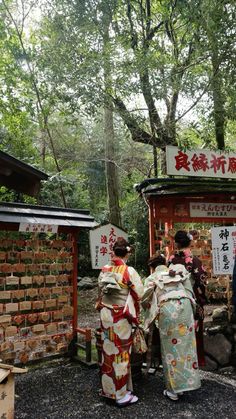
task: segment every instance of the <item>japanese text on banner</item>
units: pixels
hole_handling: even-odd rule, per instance
[[[231,226],[227,227],[221,226],[223,227],[214,227],[211,229],[212,235],[212,247],[213,269],[213,273],[217,275],[218,274],[232,274],[234,263],[235,256],[236,252],[236,226]]]
[[[236,178],[236,154],[218,151],[197,149],[193,150],[181,150],[177,147],[173,146],[166,146],[167,174],[172,175],[200,176],[205,177]]]

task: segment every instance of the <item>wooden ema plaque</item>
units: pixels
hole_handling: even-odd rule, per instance
[[[32,233],[32,239],[24,239],[23,233],[18,233],[19,238],[15,239],[16,233],[11,237],[11,232],[6,232],[6,237],[0,240],[0,348],[1,358],[4,362],[23,363],[59,352],[67,351],[68,345],[72,337],[73,303],[73,289],[72,285],[73,263],[72,243],[69,236],[63,235],[63,239],[58,235],[56,239],[51,240],[47,238],[38,240]]]

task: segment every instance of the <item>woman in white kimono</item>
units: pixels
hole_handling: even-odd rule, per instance
[[[193,310],[195,303],[192,287],[189,277],[190,275],[182,264],[170,265],[169,269],[166,268],[164,257],[157,256],[156,261],[153,257],[153,262],[151,266],[156,268],[154,273],[149,276],[145,281],[145,288],[142,305],[146,308],[146,313],[145,326],[146,328],[154,321],[158,320],[158,326],[160,334],[161,350],[161,354],[166,388],[163,394],[172,400],[177,401],[180,395],[187,391],[198,389],[200,385],[196,347]]]
[[[132,394],[132,384],[130,364],[130,356],[132,348],[132,326],[137,325],[139,321],[139,301],[143,293],[143,285],[140,277],[133,267],[128,267],[126,263],[131,250],[131,248],[126,240],[119,238],[113,248],[115,255],[110,264],[103,267],[98,279],[100,294],[96,308],[100,310],[100,314],[102,334],[102,352],[101,373],[102,395],[115,400],[118,406],[125,406],[137,402],[138,398]]]

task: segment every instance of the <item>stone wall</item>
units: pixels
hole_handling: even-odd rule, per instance
[[[206,365],[205,369],[212,371],[222,370],[223,369],[230,366],[236,367],[236,316],[233,314],[229,320],[228,316],[228,310],[226,306],[222,306],[213,310],[210,321],[205,322],[204,343],[204,348],[206,356]]]

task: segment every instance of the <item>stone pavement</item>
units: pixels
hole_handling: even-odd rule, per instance
[[[149,375],[135,383],[135,392],[139,397],[139,403],[123,408],[119,408],[101,398],[98,393],[99,385],[98,369],[89,369],[84,366],[66,361],[61,362],[57,361],[53,364],[37,368],[31,368],[27,374],[16,377],[16,388],[15,419],[55,419],[78,418],[85,419],[89,418],[108,419],[130,418],[134,419],[145,418],[179,418],[236,419],[236,378],[231,378],[226,375],[220,375],[213,373],[201,371],[202,386],[199,390],[191,392],[185,395],[177,402],[168,401],[162,394],[164,386],[161,370],[154,375]]]

